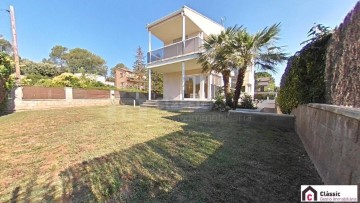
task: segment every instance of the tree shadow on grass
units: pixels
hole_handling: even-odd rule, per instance
[[[63,188],[61,200],[65,202],[280,202],[298,202],[300,195],[300,184],[322,184],[298,137],[292,132],[284,132],[274,128],[264,127],[252,127],[227,120],[224,114],[211,113],[189,114],[185,113],[170,117],[167,119],[185,123],[182,130],[168,134],[162,137],[137,145],[125,150],[113,153],[74,165],[60,173]]]

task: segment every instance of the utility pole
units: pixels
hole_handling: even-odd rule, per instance
[[[12,37],[12,41],[14,60],[15,64],[16,78],[17,83],[21,82],[20,81],[20,69],[19,60],[18,49],[17,42],[16,25],[15,20],[14,7],[12,6],[10,6],[10,10],[9,10],[11,22]]]

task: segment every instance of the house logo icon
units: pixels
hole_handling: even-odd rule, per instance
[[[307,201],[305,202],[312,201],[317,201],[317,191],[313,188],[310,186],[307,187],[307,188],[302,191],[302,201]],[[307,192],[311,191],[310,192],[310,193]],[[309,194],[306,194],[307,193]]]

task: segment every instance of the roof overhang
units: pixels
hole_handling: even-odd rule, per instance
[[[182,36],[182,30],[183,16],[185,16],[185,27],[186,35],[190,35],[198,33],[203,32],[205,37],[211,34],[215,34],[220,33],[221,30],[224,30],[224,27],[216,22],[207,17],[188,7],[184,6],[182,8],[174,12],[151,23],[147,25],[147,29],[155,36],[165,43],[172,43],[172,39],[173,40]]]

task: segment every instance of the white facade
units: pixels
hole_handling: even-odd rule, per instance
[[[164,74],[164,83],[163,100],[210,100],[214,98],[216,89],[222,85],[222,80],[221,75],[212,73],[202,73],[202,66],[196,62],[200,53],[203,51],[202,46],[204,40],[211,34],[218,34],[225,29],[223,26],[201,14],[185,6],[181,9],[155,21],[147,26],[149,33],[149,51],[147,55],[147,67],[149,70],[149,79],[151,70]],[[246,72],[244,83],[245,87],[245,91],[253,96],[254,88],[253,68],[249,68]],[[151,39],[153,35],[163,42],[163,48],[153,50]],[[151,100],[150,96],[151,88],[151,80],[149,80],[149,100]]]

